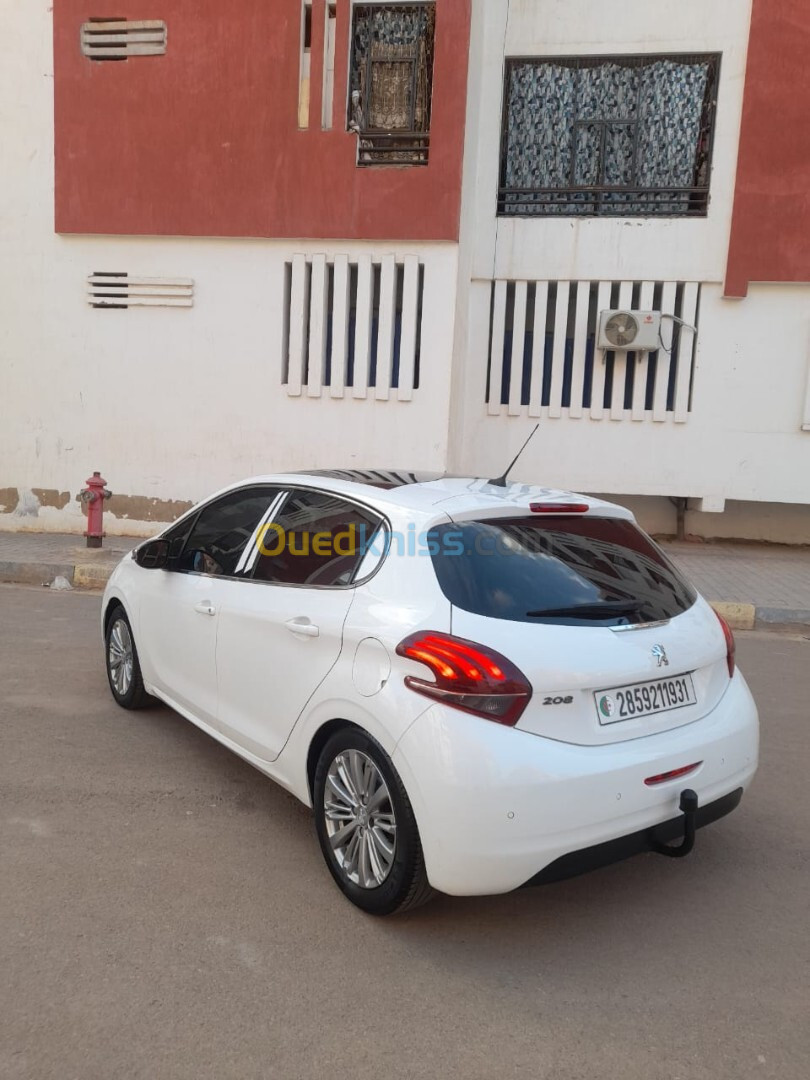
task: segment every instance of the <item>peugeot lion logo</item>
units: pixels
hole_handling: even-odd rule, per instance
[[[659,644],[655,644],[652,648],[652,654],[657,660],[657,667],[665,666],[669,666],[669,662],[665,648]]]

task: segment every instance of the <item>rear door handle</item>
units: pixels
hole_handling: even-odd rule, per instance
[[[206,615],[213,616],[215,615],[217,610],[209,600],[205,600],[195,604],[194,608],[195,612]]]
[[[285,624],[286,628],[295,634],[314,638],[319,636],[319,627],[302,617],[288,620]]]

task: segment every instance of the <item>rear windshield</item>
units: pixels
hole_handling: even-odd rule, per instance
[[[630,520],[596,517],[514,518],[444,524],[429,533],[429,549],[442,592],[453,605],[473,613],[499,619],[532,623],[626,625],[670,619],[691,607],[697,595],[655,544]]]

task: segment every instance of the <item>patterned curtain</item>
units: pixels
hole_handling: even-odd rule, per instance
[[[363,129],[387,131],[407,130],[428,132],[430,126],[431,82],[435,12],[433,5],[414,7],[393,6],[355,7],[350,90],[359,92]]]
[[[633,191],[603,194],[600,199],[592,192],[505,197],[511,212],[572,214],[602,211],[617,213],[685,212],[690,195],[642,190],[691,186],[706,182],[700,174],[707,96],[714,61],[707,59],[694,62],[659,60],[633,64],[620,61],[579,66],[552,62],[514,64],[510,69],[503,183],[506,188],[518,188],[627,187]]]

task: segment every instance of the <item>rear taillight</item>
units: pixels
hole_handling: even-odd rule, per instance
[[[715,612],[723,631],[726,643],[727,653],[727,664],[730,679],[734,675],[736,659],[735,661],[736,648],[735,641],[731,628],[722,616]]]
[[[423,631],[408,636],[396,647],[397,654],[426,666],[434,677],[434,682],[407,674],[405,684],[414,691],[453,707],[507,726],[516,724],[531,697],[531,685],[519,669],[499,653],[473,642],[437,632]]]
[[[581,503],[561,503],[539,502],[530,504],[529,508],[532,513],[562,514],[575,513],[586,513],[589,509],[589,505]]]

